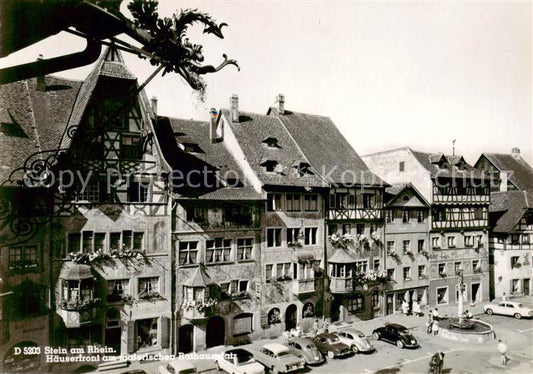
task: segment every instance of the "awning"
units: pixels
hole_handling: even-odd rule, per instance
[[[91,267],[87,265],[81,264],[65,264],[61,270],[59,277],[60,279],[69,280],[77,280],[94,278],[94,277],[91,271]]]
[[[214,284],[213,280],[211,278],[207,273],[204,268],[200,266],[201,267],[197,267],[191,277],[188,278],[183,284],[184,286],[189,287],[205,287]]]

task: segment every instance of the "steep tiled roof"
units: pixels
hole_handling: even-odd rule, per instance
[[[323,187],[327,184],[317,174],[307,174],[301,177],[294,165],[302,163],[310,163],[279,119],[272,116],[246,112],[240,112],[240,121],[236,123],[231,122],[231,116],[227,110],[222,110],[223,115],[227,118],[233,132],[249,164],[264,185],[312,187]],[[266,171],[263,165],[270,161],[277,163],[273,172]],[[271,147],[262,141],[270,137],[277,140],[277,146]]]
[[[502,233],[508,233],[513,230],[513,229],[528,209],[533,209],[533,190],[515,190],[517,191],[496,192],[491,195],[491,202],[490,207],[491,217],[496,217],[491,224],[493,232]]]
[[[514,156],[510,154],[483,153],[482,156],[484,156],[501,172],[510,171],[514,172],[507,177],[518,189],[529,189],[533,188],[533,168],[520,156]]]
[[[454,166],[459,160],[464,159],[461,155],[452,156],[451,160],[446,156],[441,153],[435,154],[416,151],[409,149],[410,151],[423,167],[430,172],[432,177],[452,177],[461,178],[466,177],[470,178],[483,179],[488,178],[482,171],[475,168],[465,162],[464,165],[464,169],[461,170]],[[444,168],[439,168],[439,161],[447,161],[451,166]]]
[[[382,186],[387,185],[377,175],[373,174],[329,117],[287,111],[282,115],[274,108],[270,108],[269,113],[279,118],[294,139],[305,156],[316,171],[321,173],[329,182],[337,184],[364,185],[375,185]]]
[[[186,197],[193,194],[195,198],[213,200],[222,200],[226,199],[239,200],[254,200],[263,199],[260,193],[256,192],[248,182],[243,172],[233,158],[223,142],[214,143],[210,142],[210,123],[204,122],[164,117],[159,117],[156,129],[156,133],[165,158],[174,171],[180,171],[185,175],[192,170],[209,170],[212,176],[216,172],[229,186],[219,183],[217,187],[204,186],[195,189],[179,188],[179,192]],[[187,152],[179,147],[178,143],[196,144],[198,152]],[[232,179],[238,179],[240,187],[230,186],[236,182]]]
[[[385,205],[388,206],[394,203],[397,199],[402,193],[404,190],[408,189],[412,190],[416,196],[424,206],[429,207],[430,204],[428,202],[423,196],[415,187],[412,183],[405,183],[401,184],[395,184],[385,189]],[[419,204],[418,202],[415,203]]]
[[[183,285],[185,286],[192,287],[205,287],[210,285],[214,283],[212,279],[203,267],[197,267],[192,275],[184,281]]]
[[[68,128],[78,126],[94,92],[100,77],[104,77],[117,78],[127,80],[136,80],[136,78],[125,65],[119,52],[109,47],[99,58],[95,66],[83,83],[81,87],[69,120],[68,125],[62,136],[61,144],[61,148],[66,149],[70,146],[72,138],[66,135]],[[119,61],[107,61],[111,58],[115,58]]]
[[[356,262],[356,258],[346,250],[342,248],[337,248],[334,253],[328,260],[329,263],[352,263]]]
[[[0,184],[8,178],[12,171],[23,166],[26,159],[36,152],[58,149],[60,136],[65,129],[75,100],[82,82],[69,80],[49,76],[45,78],[46,89],[42,91],[36,91],[36,79],[30,79],[0,86],[0,109],[10,117],[8,118],[19,131],[8,133],[0,130],[0,153],[2,157],[0,164]]]

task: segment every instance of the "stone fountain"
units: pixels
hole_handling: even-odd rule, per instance
[[[457,274],[459,275],[459,296],[457,313],[457,317],[439,320],[440,336],[447,339],[465,342],[483,342],[494,339],[495,335],[492,326],[484,322],[477,320],[473,320],[465,318],[464,313],[464,304],[463,295],[466,288],[463,278],[463,270],[459,270]]]

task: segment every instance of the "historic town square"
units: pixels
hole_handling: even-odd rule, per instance
[[[0,0],[0,373],[107,373],[111,374],[410,373],[533,373],[533,33],[533,1],[354,1],[45,0]]]

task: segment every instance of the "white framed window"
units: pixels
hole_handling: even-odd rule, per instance
[[[364,274],[367,272],[368,268],[368,260],[364,260],[362,261],[357,261],[355,262],[355,266],[356,274]]]
[[[143,278],[139,278],[138,281],[138,292],[139,294],[147,292],[159,292],[159,277],[147,277]]]
[[[289,193],[287,194],[286,195],[286,210],[289,211],[301,211],[301,194],[293,194]]]
[[[419,279],[423,279],[426,278],[426,266],[424,265],[418,265],[418,277]]]
[[[439,249],[441,246],[441,241],[439,237],[433,237],[431,238],[432,244],[432,248],[437,249]]]
[[[395,269],[387,269],[387,279],[390,281],[394,281],[395,279]]]
[[[463,267],[462,266],[462,262],[454,262],[454,274],[457,275],[458,275],[461,270],[462,272]]]
[[[404,281],[408,281],[411,280],[411,267],[404,267],[403,270],[403,279]]]
[[[402,222],[405,223],[409,223],[410,221],[410,217],[409,210],[405,209],[403,209],[402,214]]]
[[[318,195],[316,194],[305,194],[304,197],[304,210],[307,211],[318,211]]]
[[[307,245],[316,245],[317,243],[317,236],[318,228],[314,227],[306,227],[304,232],[305,234],[305,239],[304,244]]]
[[[380,259],[374,259],[373,262],[373,269],[375,270],[379,270],[380,268]]]
[[[267,211],[281,211],[283,210],[282,205],[282,194],[278,193],[268,193],[267,196]]]
[[[473,236],[471,235],[465,235],[464,238],[464,243],[465,247],[473,247],[474,243]]]
[[[185,265],[194,264],[198,263],[198,241],[190,241],[188,242],[179,242],[179,265]]]
[[[393,241],[387,241],[387,243],[386,247],[388,252],[394,251],[395,249],[395,242]]]
[[[417,249],[418,253],[422,253],[425,249],[425,240],[423,239],[418,239],[417,245]]]
[[[252,238],[238,238],[237,241],[237,260],[239,261],[252,260],[253,258],[253,253],[254,239]]]
[[[9,268],[12,269],[19,269],[17,270],[37,268],[38,262],[38,245],[20,245],[20,246],[9,247]]]
[[[441,263],[439,264],[438,265],[438,272],[440,276],[445,276],[447,275],[446,270],[446,265],[445,263]]]
[[[217,263],[226,262],[230,261],[231,249],[231,239],[215,238],[217,239],[207,240],[206,243],[206,263]]]
[[[297,243],[298,241],[298,237],[300,233],[300,228],[288,228],[287,227],[286,232],[287,245],[293,245]]]
[[[268,228],[266,229],[267,233],[267,247],[281,247],[282,243],[281,236],[282,232],[282,228]]]
[[[410,240],[403,240],[403,244],[402,246],[404,255],[405,254],[413,253],[411,251],[410,244]]]
[[[455,236],[448,236],[447,240],[447,244],[448,248],[454,248],[456,247]]]

